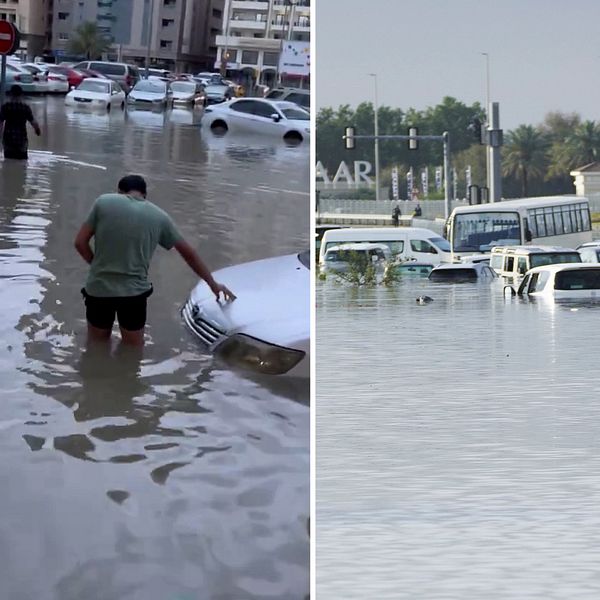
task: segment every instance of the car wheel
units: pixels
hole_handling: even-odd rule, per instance
[[[300,144],[303,140],[302,136],[299,132],[293,131],[285,134],[284,139],[284,140],[287,144],[295,146]]]
[[[220,120],[215,120],[210,126],[212,133],[218,136],[221,136],[226,134],[228,130],[228,126],[224,121]]]

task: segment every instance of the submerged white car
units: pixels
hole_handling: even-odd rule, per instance
[[[137,82],[127,97],[128,104],[141,107],[156,108],[166,107],[171,101],[172,93],[169,84],[159,79],[145,79]]]
[[[310,333],[310,251],[302,253],[277,257],[225,268],[214,273],[215,279],[233,291],[238,298],[232,302],[217,302],[209,287],[203,281],[196,286],[182,309],[182,317],[189,330],[217,356],[231,366],[269,375],[287,375],[305,378],[309,377]]]
[[[77,88],[69,92],[64,99],[67,106],[73,106],[104,109],[110,111],[112,107],[124,108],[126,96],[118,82],[109,79],[91,78],[85,78]]]
[[[206,108],[202,122],[202,126],[216,133],[224,133],[228,131],[241,131],[279,137],[290,142],[299,142],[308,141],[310,137],[310,117],[309,113],[292,102],[280,101],[273,101],[256,98],[243,98]]]
[[[180,105],[194,107],[194,106],[204,104],[205,100],[205,95],[202,93],[201,86],[195,82],[180,80],[171,83],[172,96],[174,105]]]
[[[529,270],[515,293],[521,296],[547,297],[557,299],[600,299],[600,265],[587,263],[564,263],[537,267]],[[514,296],[514,289],[511,288]]]

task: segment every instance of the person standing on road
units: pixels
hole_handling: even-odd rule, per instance
[[[91,267],[82,293],[84,297],[89,338],[99,340],[109,340],[116,315],[120,328],[122,341],[127,344],[143,346],[147,311],[147,299],[153,292],[152,284],[147,279],[150,262],[157,245],[169,250],[174,247],[194,272],[207,283],[218,301],[222,294],[225,301],[235,301],[235,295],[226,287],[216,282],[207,267],[195,251],[183,238],[166,212],[147,200],[147,187],[144,179],[137,175],[128,175],[118,182],[118,193],[104,194],[96,200],[86,220],[81,227],[75,239],[75,249]],[[90,240],[94,236],[94,251],[90,246]]]
[[[392,214],[392,220],[393,224],[395,227],[399,226],[399,219],[401,215],[401,210],[398,204],[396,204],[393,209]]]
[[[13,85],[9,92],[9,100],[0,107],[0,130],[2,130],[2,141],[4,157],[8,159],[28,160],[28,145],[27,124],[29,121],[38,137],[42,134],[38,123],[35,119],[31,109],[23,100],[23,91],[20,85]]]

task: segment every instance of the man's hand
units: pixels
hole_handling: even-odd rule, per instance
[[[220,299],[220,294],[222,293],[225,301],[233,302],[237,297],[224,285],[215,282],[210,286],[218,302]]]

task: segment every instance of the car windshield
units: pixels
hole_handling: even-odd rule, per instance
[[[304,111],[300,109],[292,108],[284,108],[280,110],[286,118],[289,119],[301,120],[306,121],[310,120],[309,114]]]
[[[298,254],[298,258],[301,264],[308,269],[310,269],[310,250],[308,250]]]
[[[218,93],[222,93],[227,89],[226,86],[213,84],[211,84],[206,86],[205,90],[208,92]]]
[[[521,243],[519,216],[517,212],[505,212],[485,211],[487,212],[461,213],[455,215],[453,227],[453,251],[458,252],[482,252],[489,251],[493,246],[508,245],[517,245]]]
[[[135,91],[143,92],[160,93],[165,93],[166,89],[166,85],[160,81],[154,80],[144,80],[137,83],[134,88]]]
[[[432,237],[434,238],[429,238],[429,241],[435,246],[439,249],[445,252],[450,252],[451,248],[449,242],[445,239],[441,237]]]
[[[100,93],[109,93],[109,86],[107,82],[99,81],[90,81],[84,80],[77,88],[78,91],[86,91]]]
[[[533,254],[530,256],[531,268],[544,265],[564,263],[577,263],[581,262],[581,255],[576,252],[570,252],[568,253],[555,253]]]
[[[173,82],[171,85],[173,92],[179,92],[193,94],[196,90],[196,85],[192,83],[186,82]]]
[[[451,269],[435,269],[430,273],[429,278],[431,281],[460,283],[465,282],[472,282],[477,281],[477,273],[475,269],[471,268],[455,268]]]

